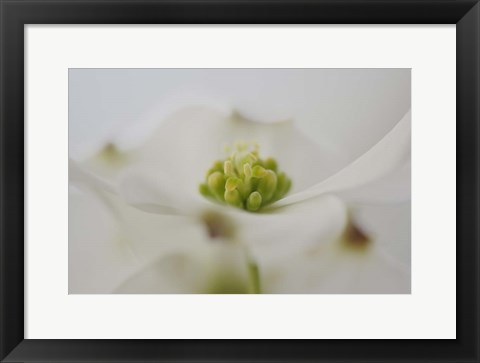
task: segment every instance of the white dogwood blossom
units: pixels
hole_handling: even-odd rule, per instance
[[[70,161],[71,194],[70,199],[70,284],[72,292],[113,293],[407,293],[411,287],[408,270],[388,256],[369,233],[359,224],[351,207],[355,203],[404,201],[410,198],[410,114],[406,114],[393,129],[366,152],[348,163],[339,153],[314,142],[297,130],[293,121],[280,121],[266,124],[250,120],[238,113],[226,113],[203,107],[189,107],[174,113],[138,148],[124,152],[110,142],[94,157],[84,162]],[[225,152],[225,146],[239,143],[239,148]]]

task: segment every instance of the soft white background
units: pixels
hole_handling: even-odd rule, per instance
[[[26,338],[455,338],[455,28],[451,26],[255,26],[156,26],[123,27],[97,26],[28,26],[27,31],[26,65],[27,79],[27,137],[26,310]],[[95,295],[67,295],[68,176],[67,169],[68,141],[68,69],[81,67],[192,68],[412,68],[413,126],[412,295],[344,296],[328,295],[253,296]],[[348,133],[337,133],[339,141],[348,142]],[[79,155],[84,151],[80,148],[70,151]]]

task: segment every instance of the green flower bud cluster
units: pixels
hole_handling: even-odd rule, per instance
[[[287,194],[291,187],[291,180],[285,173],[278,170],[278,166],[276,160],[272,158],[262,159],[259,157],[258,146],[245,143],[237,143],[235,151],[224,161],[215,161],[212,166],[207,172],[205,182],[199,185],[199,189],[200,193],[207,198],[253,212],[259,211],[263,207],[268,205],[280,199]]]

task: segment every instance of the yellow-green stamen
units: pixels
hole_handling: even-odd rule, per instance
[[[252,212],[258,211],[262,208],[282,198],[287,194],[291,187],[291,180],[285,173],[278,170],[278,163],[274,158],[260,159],[257,145],[252,146],[245,143],[237,143],[235,151],[224,161],[215,161],[212,166],[207,172],[205,182],[199,185],[199,190],[202,195],[208,198],[236,207]]]

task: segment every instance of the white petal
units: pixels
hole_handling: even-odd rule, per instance
[[[374,240],[376,244],[382,247],[387,253],[407,266],[411,266],[411,203],[408,201],[403,203],[381,204],[354,204],[352,212],[354,218],[360,229],[364,231]]]
[[[207,232],[204,226],[196,218],[188,216],[164,215],[145,212],[129,205],[119,199],[111,198],[109,202],[117,222],[117,227],[126,243],[130,248],[132,252],[139,261],[150,261],[155,258],[173,253],[182,252],[191,248],[191,245],[204,241],[207,237]]]
[[[248,247],[261,266],[268,265],[299,251],[308,250],[324,243],[328,243],[342,232],[346,224],[347,216],[345,205],[337,198],[330,194],[301,203],[288,206],[264,213],[237,212],[232,218],[239,224],[238,239]]]
[[[144,211],[161,214],[166,214],[191,215],[202,206],[210,203],[200,196],[198,189],[198,185],[195,190],[184,185],[184,181],[178,178],[174,171],[170,172],[163,172],[160,170],[147,167],[147,164],[139,164],[129,169],[121,179],[119,188],[121,196],[130,204]]]
[[[228,115],[232,113],[233,109],[229,104],[221,100],[221,98],[214,97],[205,89],[191,89],[180,92],[173,91],[168,95],[163,98],[158,100],[156,104],[151,107],[146,109],[143,114],[134,120],[130,120],[131,124],[119,129],[115,138],[115,143],[122,150],[135,150],[142,146],[163,124],[173,118],[177,113],[190,108],[202,108],[223,115]]]
[[[408,269],[391,258],[378,248],[373,246],[366,251],[350,251],[342,247],[333,245],[325,247],[309,254],[298,255],[290,259],[285,269],[279,269],[266,276],[270,290],[265,292],[270,293],[310,293],[333,294],[403,294],[410,293],[410,275]]]
[[[356,188],[351,189],[338,193],[341,198],[347,201],[351,204],[360,204],[358,203],[369,204],[398,203],[407,201],[411,199],[411,163],[409,159],[405,163],[386,175],[372,182]]]
[[[362,293],[403,294],[409,294],[411,291],[411,281],[409,269],[404,265],[392,258],[378,247],[377,249],[370,254],[360,267],[359,276],[354,286],[355,293]]]
[[[241,246],[224,243],[213,243],[209,241],[204,244],[193,244],[191,249],[185,252],[166,256],[154,261],[123,282],[115,289],[114,293],[133,294],[159,294],[163,293],[172,294],[233,293],[246,293],[248,289],[248,276],[244,251]]]
[[[68,168],[69,174],[69,180],[70,184],[74,184],[97,190],[105,191],[111,193],[116,193],[114,185],[113,185],[108,181],[99,176],[94,174],[80,165],[79,163],[69,158],[69,164]]]
[[[176,254],[163,257],[147,265],[120,283],[113,291],[113,293],[126,294],[151,294],[168,293],[172,294],[191,293],[199,293],[204,281],[203,275],[206,273],[203,266],[193,259],[194,255],[182,254]]]
[[[115,195],[100,189],[93,189],[83,185],[81,192],[70,196],[69,205],[70,220],[69,231],[69,249],[70,283],[69,287],[71,293],[108,293],[122,281],[142,267],[161,257],[190,250],[192,245],[204,241],[207,237],[206,228],[196,219],[191,217],[169,216],[148,213],[128,205]]]
[[[291,251],[290,255],[284,256],[265,265],[263,276],[266,293],[410,293],[410,206],[408,202],[402,204],[355,205],[354,209],[349,211],[349,220],[354,220],[359,229],[365,233],[370,240],[369,245],[361,247],[345,244],[338,236],[309,247]]]
[[[116,228],[116,222],[111,215],[97,199],[90,195],[72,191],[69,196],[69,294],[88,293],[107,293],[137,268],[137,261]]]
[[[298,193],[277,202],[278,206],[294,203],[326,193],[338,191],[345,191],[350,189],[357,188],[376,181],[403,166],[410,159],[411,129],[410,112],[408,112],[396,126],[384,138],[358,159],[348,166],[326,180],[314,186],[303,192]]]

